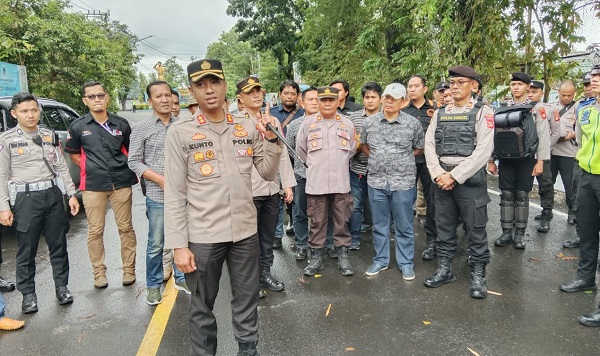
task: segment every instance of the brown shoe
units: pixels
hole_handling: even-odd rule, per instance
[[[136,280],[136,277],[134,273],[126,272],[124,272],[123,277],[122,283],[124,286],[128,286],[134,284]]]
[[[108,282],[105,274],[99,274],[94,276],[94,286],[97,288],[102,289],[100,288],[105,288],[108,286]]]
[[[25,321],[23,321],[11,319],[7,317],[4,317],[0,318],[0,330],[10,331],[11,330],[16,330],[21,328],[25,325]]]

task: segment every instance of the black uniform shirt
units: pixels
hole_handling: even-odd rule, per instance
[[[127,121],[120,117],[110,114],[107,122],[101,126],[89,113],[80,119],[75,121],[69,128],[65,150],[69,154],[81,154],[80,166],[81,175],[80,190],[101,191],[109,191],[131,186],[137,183],[137,178],[134,172],[129,169],[127,161],[131,128]]]

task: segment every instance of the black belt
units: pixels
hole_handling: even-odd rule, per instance
[[[458,166],[457,164],[453,165],[447,164],[440,161],[440,165],[445,171],[449,172],[451,171]]]

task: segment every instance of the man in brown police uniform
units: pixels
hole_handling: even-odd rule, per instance
[[[257,218],[253,200],[251,176],[253,165],[265,180],[276,179],[282,147],[275,134],[265,129],[267,123],[274,125],[274,118],[267,116],[259,119],[257,126],[251,119],[235,118],[223,110],[227,86],[220,61],[203,59],[191,63],[187,68],[191,93],[200,105],[193,117],[173,123],[167,135],[165,147],[165,248],[173,248],[176,266],[186,274],[186,282],[192,293],[190,307],[190,323],[191,355],[215,355],[217,350],[217,325],[213,309],[218,292],[223,263],[227,262],[233,298],[232,309],[235,339],[239,344],[239,356],[259,355],[256,348],[258,342],[259,248],[257,234]]]
[[[334,228],[333,235],[335,247],[339,249],[338,266],[342,274],[346,276],[353,275],[353,270],[348,259],[348,250],[351,244],[351,237],[347,224],[351,214],[353,205],[353,199],[350,193],[349,166],[350,158],[355,154],[356,148],[355,130],[352,121],[345,116],[336,112],[337,108],[338,91],[335,87],[327,86],[318,89],[320,112],[305,119],[297,136],[296,150],[300,158],[307,163],[307,178],[306,187],[308,216],[311,220],[309,239],[308,244],[311,250],[312,257],[310,262],[304,270],[305,275],[313,276],[323,268],[321,256],[321,251],[325,243],[329,211],[333,217]]]

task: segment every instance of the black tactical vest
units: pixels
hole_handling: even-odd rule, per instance
[[[504,107],[497,108],[494,114],[495,127],[494,144],[494,157],[501,159],[520,159],[526,157],[533,157],[537,151],[538,141],[537,133],[532,111],[536,103],[534,102],[529,104],[520,104]]]
[[[437,127],[435,132],[436,148],[436,154],[439,156],[462,156],[467,157],[471,155],[476,146],[476,116],[482,105],[478,101],[470,111],[458,114],[450,114],[446,113],[446,107],[440,109],[438,113],[437,122]]]

